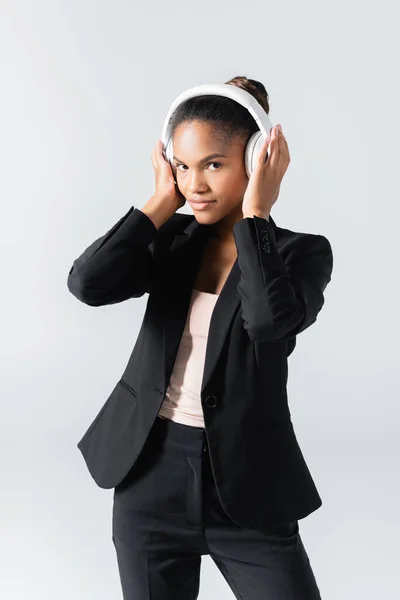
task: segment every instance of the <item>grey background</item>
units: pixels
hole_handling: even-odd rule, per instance
[[[323,507],[300,522],[300,530],[324,600],[398,598],[399,476],[399,414],[398,351],[399,321],[398,239],[399,221],[398,163],[399,158],[398,9],[394,2],[274,2],[164,3],[159,0],[143,6],[127,1],[72,0],[2,1],[0,7],[1,309],[1,478],[0,595],[8,600],[84,600],[122,597],[111,534],[112,490],[100,490],[91,479],[76,445],[122,373],[136,338],[148,296],[109,307],[92,308],[78,302],[65,287],[72,261],[96,238],[103,234],[133,205],[140,208],[155,191],[151,154],[171,102],[182,90],[204,83],[221,83],[238,74],[262,81],[270,94],[271,122],[282,124],[292,156],[272,215],[279,226],[326,235],[334,248],[334,272],[318,322],[300,336],[289,366],[289,400],[298,439],[323,500]],[[233,599],[233,594],[210,558],[203,557],[199,598]]]

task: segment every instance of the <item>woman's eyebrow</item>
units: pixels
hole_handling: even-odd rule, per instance
[[[227,158],[228,157],[224,154],[218,153],[213,153],[215,154],[211,154],[200,160],[200,162],[205,162],[211,159],[219,157],[223,157]],[[175,156],[173,156],[173,159],[178,161],[179,162],[183,162]]]

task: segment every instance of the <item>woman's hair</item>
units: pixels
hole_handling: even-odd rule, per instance
[[[176,110],[171,120],[171,137],[173,136],[178,126],[187,122],[198,121],[207,123],[213,126],[213,133],[224,141],[240,138],[248,138],[259,129],[254,119],[245,107],[230,98],[214,95],[203,95],[187,99]],[[224,83],[239,87],[250,93],[258,102],[268,114],[270,109],[269,104],[269,96],[263,84],[253,79],[249,79],[244,76],[237,76]]]

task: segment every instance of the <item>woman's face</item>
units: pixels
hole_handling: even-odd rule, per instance
[[[212,224],[222,219],[235,221],[242,217],[242,201],[248,182],[244,161],[244,153],[245,141],[238,139],[226,142],[218,137],[210,124],[193,121],[178,126],[173,137],[173,162],[176,167],[176,178],[177,186],[192,208],[197,221],[203,224]],[[192,202],[191,198],[199,200],[213,200],[203,209]],[[208,157],[215,154],[224,156]]]

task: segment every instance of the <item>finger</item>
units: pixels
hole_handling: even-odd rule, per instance
[[[266,155],[271,137],[270,135],[266,135],[268,136],[265,138],[258,157],[258,161],[261,165],[265,165]]]
[[[284,140],[280,139],[279,142],[280,149],[279,150],[279,157],[276,164],[276,173],[278,178],[282,178],[286,170],[289,163],[288,153],[286,144]],[[283,137],[281,133],[279,138]]]
[[[283,133],[281,133],[282,149],[282,153],[285,158],[286,163],[287,162],[289,161],[290,163],[290,154],[288,144],[286,138]]]
[[[271,138],[270,155],[268,160],[266,164],[269,169],[275,169],[279,158],[280,153],[279,148],[279,134],[277,128],[278,127],[274,127],[271,132]]]
[[[285,136],[282,133],[283,140],[285,147],[286,148],[288,153],[289,153],[289,149],[287,141]]]
[[[162,141],[159,139],[157,142],[156,146],[153,153],[154,162],[153,165],[155,165],[155,168],[158,168],[160,164],[160,162],[159,162],[162,146]]]
[[[167,158],[165,153],[166,149],[164,143],[160,140],[159,153],[160,158],[164,161],[167,162],[169,162]]]
[[[279,141],[280,147],[279,158],[276,165],[276,173],[278,178],[282,178],[286,171],[290,162],[290,157],[287,142],[285,138],[281,132]]]
[[[159,141],[157,141],[154,147],[151,155],[151,159],[152,161],[153,167],[155,167],[156,161],[155,157],[157,150],[157,148]]]
[[[155,171],[157,167],[157,165],[156,160],[153,152],[151,159],[152,160],[152,164]]]
[[[281,129],[278,133],[278,154],[279,152],[278,160],[278,164],[280,165],[285,163],[287,159],[288,153],[288,147],[286,139]]]
[[[279,149],[280,160],[283,161],[285,160],[286,148],[285,139],[282,131],[279,132],[279,137],[278,141]]]

